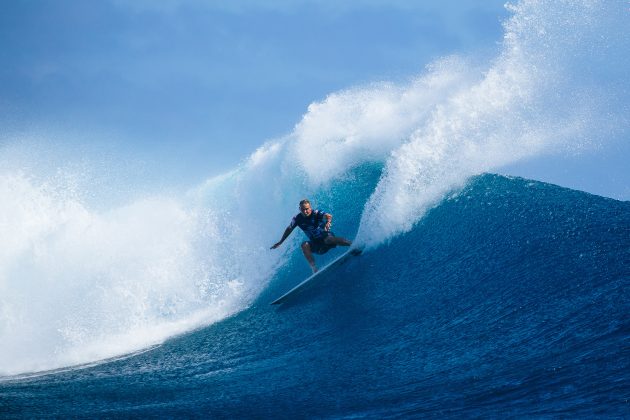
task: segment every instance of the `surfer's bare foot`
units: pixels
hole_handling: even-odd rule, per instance
[[[314,275],[318,270],[318,268],[314,265],[311,266],[311,268]]]

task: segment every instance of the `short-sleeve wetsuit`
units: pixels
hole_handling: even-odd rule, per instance
[[[303,230],[310,240],[308,241],[312,252],[319,254],[324,254],[329,250],[336,247],[336,245],[329,245],[324,243],[325,238],[335,235],[330,231],[326,231],[324,227],[327,221],[327,219],[323,216],[327,213],[319,210],[313,210],[310,216],[305,216],[301,213],[298,213],[291,221],[289,227],[292,229],[298,227]]]

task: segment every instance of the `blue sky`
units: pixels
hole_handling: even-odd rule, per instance
[[[54,143],[61,160],[91,148],[128,161],[141,161],[153,168],[147,172],[182,182],[198,181],[232,168],[267,140],[288,134],[311,104],[338,90],[380,81],[403,82],[418,75],[434,59],[452,54],[478,57],[494,57],[504,34],[500,23],[508,16],[503,0],[453,0],[431,1],[373,0],[339,2],[324,0],[231,1],[169,0],[156,1],[93,0],[18,0],[3,3],[0,23],[0,142],[7,143],[26,137]],[[591,155],[564,157],[561,165],[554,159],[514,166],[514,173],[619,198],[630,199],[630,181],[625,161],[629,153],[628,146],[619,144]]]
[[[176,177],[203,177],[231,168],[266,140],[287,134],[306,111],[308,105],[337,90],[377,81],[401,81],[419,74],[432,59],[448,54],[495,50],[502,34],[500,22],[507,15],[502,1],[459,1],[421,2],[378,0],[342,2],[328,1],[206,1],[39,0],[6,2],[0,15],[0,121],[5,141],[17,132],[25,136],[32,130],[66,144],[89,143],[147,161],[160,160],[164,170]]]

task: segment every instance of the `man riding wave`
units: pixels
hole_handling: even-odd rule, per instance
[[[353,242],[341,237],[337,237],[330,231],[332,218],[331,214],[318,210],[313,210],[309,200],[305,199],[299,202],[300,213],[293,217],[289,225],[285,230],[281,240],[272,246],[271,249],[278,248],[297,226],[308,236],[309,240],[302,243],[301,246],[303,253],[314,273],[318,271],[312,253],[320,254],[324,254],[337,246],[350,246]]]

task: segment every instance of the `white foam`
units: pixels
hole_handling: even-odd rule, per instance
[[[19,172],[0,173],[0,234],[5,240],[0,252],[0,360],[0,375],[15,374],[86,363],[127,353],[162,342],[166,338],[221,319],[248,306],[266,284],[291,248],[291,240],[281,250],[271,252],[268,247],[278,239],[296,207],[299,193],[291,194],[291,186],[299,178],[289,174],[280,186],[269,179],[279,180],[281,158],[273,156],[280,149],[272,145],[268,152],[261,151],[242,167],[183,194],[168,192],[131,198],[126,204],[98,210],[83,197],[98,193],[80,194],[76,185],[86,186],[86,181],[76,182],[70,172],[64,176],[27,175]]]
[[[290,155],[308,175],[310,181],[316,184],[322,184],[343,174],[350,168],[368,161],[381,161],[391,150],[407,140],[410,134],[427,120],[436,105],[443,102],[469,78],[460,60],[452,57],[433,64],[427,74],[417,78],[409,83],[401,86],[390,83],[381,83],[366,87],[351,89],[329,95],[323,102],[310,105],[307,113],[292,134],[292,154]]]

